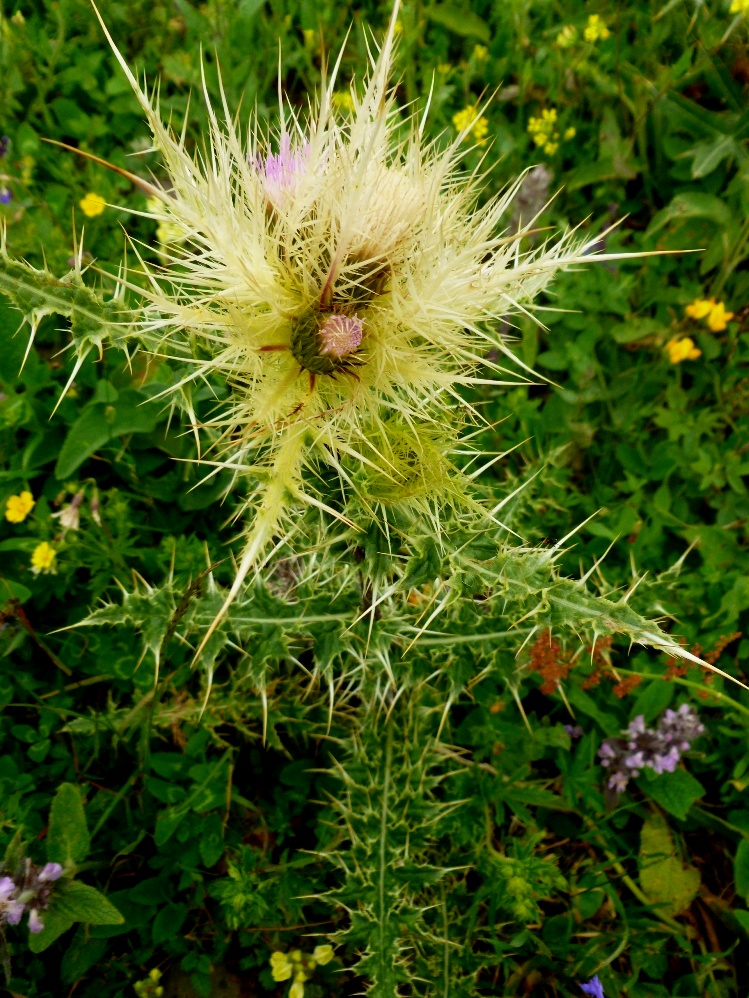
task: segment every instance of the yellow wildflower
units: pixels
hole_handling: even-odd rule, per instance
[[[35,504],[31,491],[23,491],[18,495],[12,495],[7,499],[5,517],[10,523],[19,523],[23,521],[33,508]]]
[[[531,117],[528,123],[527,130],[532,137],[534,144],[551,156],[557,151],[559,143],[559,134],[556,130],[557,112],[555,108],[547,108],[542,111],[540,117]]]
[[[749,0],[732,0],[729,10],[729,13],[742,15],[749,14]]]
[[[723,302],[718,302],[711,311],[708,318],[707,323],[711,331],[718,332],[726,329],[727,322],[734,317],[734,313],[726,311],[725,307]]]
[[[88,217],[94,217],[100,215],[104,210],[106,206],[106,201],[98,194],[89,191],[80,201],[79,204],[84,213]]]
[[[271,954],[270,961],[273,980],[278,982],[287,980],[291,978],[293,971],[292,963],[287,953],[276,951]]]
[[[305,982],[308,978],[307,974],[302,970],[298,970],[294,976],[294,983],[301,983]]]
[[[555,44],[560,48],[568,48],[572,46],[577,39],[577,29],[571,25],[566,25],[561,29],[556,38]]]
[[[48,542],[44,541],[37,545],[32,554],[31,560],[32,570],[33,574],[54,574],[55,570],[56,551]]]
[[[685,314],[690,318],[697,319],[701,319],[710,314],[715,304],[714,299],[697,299],[685,308]]]
[[[602,21],[599,15],[593,14],[588,17],[587,25],[584,30],[584,37],[586,41],[593,43],[600,40],[605,40],[610,36],[610,32],[606,26]]]
[[[303,998],[304,994],[304,987],[303,983],[295,981],[291,986],[289,993],[289,998]]]
[[[672,364],[677,364],[685,360],[693,360],[701,356],[701,351],[695,345],[693,340],[688,337],[681,337],[675,336],[666,345],[665,349]]]
[[[332,946],[328,944],[316,946],[313,952],[313,959],[317,964],[324,965],[330,962],[334,957],[334,951]]]
[[[472,57],[475,62],[485,62],[488,58],[488,47],[478,44],[474,46]]]
[[[572,126],[566,129],[563,134],[564,141],[568,141],[575,137],[576,133],[576,128]]]
[[[304,43],[306,48],[311,48],[314,46],[316,33],[315,30],[310,28],[311,29],[303,29]]]
[[[715,333],[725,329],[728,321],[733,318],[734,312],[727,312],[723,302],[716,302],[714,296],[709,299],[697,299],[685,308],[685,314],[690,318],[697,320],[707,318],[707,326]]]
[[[440,63],[437,67],[437,73],[442,76],[447,77],[452,71],[452,65],[449,63]]]
[[[488,121],[485,117],[480,116],[475,106],[467,106],[461,111],[456,113],[452,119],[454,126],[459,133],[464,132],[468,135],[469,131],[478,145],[482,145],[486,143],[486,138],[488,131]]]

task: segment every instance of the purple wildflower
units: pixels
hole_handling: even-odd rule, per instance
[[[29,914],[28,925],[30,933],[37,934],[44,930],[44,925],[40,918],[36,908],[32,908]]]
[[[263,175],[263,182],[268,199],[274,208],[281,210],[298,180],[306,171],[309,158],[309,143],[305,143],[296,149],[292,149],[289,134],[283,134],[280,140],[278,154],[268,154],[265,158],[255,159],[254,164]]]
[[[5,157],[10,147],[10,139],[7,135],[3,135],[5,136],[0,137],[0,158]]]
[[[8,204],[12,200],[13,196],[11,190],[6,186],[2,186],[0,189],[0,204]]]
[[[3,921],[13,925],[18,924],[24,911],[24,904],[18,899],[18,887],[14,880],[9,876],[5,876],[0,879],[0,925]]]
[[[603,987],[597,975],[585,984],[580,983],[579,986],[584,993],[592,998],[605,998],[604,994]]]
[[[608,789],[618,794],[623,792],[631,778],[637,777],[644,768],[650,768],[657,774],[675,771],[682,753],[690,749],[692,741],[706,730],[689,704],[683,704],[678,711],[666,710],[656,729],[647,728],[642,714],[635,718],[623,733],[624,737],[606,739],[602,744],[598,753],[601,766],[609,770]]]
[[[51,862],[53,863],[48,863],[43,867],[38,876],[38,880],[41,882],[49,882],[58,880],[63,872],[63,867],[58,863]]]
[[[578,725],[573,726],[565,723],[564,728],[565,730],[573,740],[580,737],[584,734],[583,728]]]

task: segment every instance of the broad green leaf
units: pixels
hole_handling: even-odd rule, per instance
[[[53,909],[73,921],[80,921],[98,925],[118,925],[124,922],[123,916],[119,912],[104,895],[94,888],[76,881],[63,882],[57,887],[53,896]]]
[[[47,857],[50,862],[56,862],[68,869],[82,862],[87,856],[90,846],[90,838],[80,793],[77,787],[66,782],[60,786],[52,802],[47,839]]]
[[[61,965],[61,977],[64,983],[71,984],[80,979],[103,958],[109,945],[105,938],[91,939],[85,926],[81,926],[75,934],[63,957]]]
[[[722,161],[730,156],[735,156],[738,151],[736,144],[732,136],[720,135],[712,140],[695,145],[689,152],[693,156],[692,171],[692,177],[696,179],[704,177],[713,171]]]
[[[704,796],[705,790],[701,783],[684,769],[677,769],[672,773],[664,773],[658,776],[651,782],[641,777],[637,781],[639,786],[668,813],[681,820],[685,819],[690,808],[694,801]]]
[[[659,716],[672,701],[675,691],[674,684],[665,680],[654,680],[644,685],[638,694],[631,711],[631,718],[643,715],[647,724]],[[659,508],[666,509],[667,505],[664,498],[666,486],[659,487],[654,504]],[[660,500],[658,502],[658,493],[661,493]]]
[[[104,403],[93,403],[86,408],[69,430],[56,464],[55,475],[61,481],[71,477],[81,464],[111,439],[111,425],[107,422],[108,408]]]
[[[722,226],[730,224],[732,217],[732,213],[725,201],[715,195],[698,192],[684,192],[675,196],[668,205],[654,216],[646,232],[646,236],[651,236],[658,232],[673,221],[682,221],[693,218],[703,218]]]
[[[160,910],[153,923],[152,930],[152,937],[154,944],[158,945],[172,938],[178,934],[187,916],[187,907],[179,902],[178,904],[169,904]]]
[[[31,953],[40,953],[46,949],[74,924],[75,919],[57,909],[53,900],[51,906],[42,916],[44,928],[39,934],[28,934],[28,943]]]
[[[642,828],[639,858],[639,879],[644,893],[660,913],[673,917],[688,908],[698,893],[701,882],[699,871],[695,867],[684,865],[677,855],[672,833],[665,819],[657,813],[649,816]]]
[[[447,4],[439,4],[426,9],[425,12],[429,19],[457,35],[475,37],[487,44],[491,38],[490,28],[483,19],[474,12]]]
[[[664,331],[663,324],[654,319],[647,317],[634,317],[626,322],[617,324],[610,328],[611,335],[617,343],[624,344],[641,340],[654,335],[663,335]]]

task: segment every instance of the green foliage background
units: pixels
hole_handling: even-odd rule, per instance
[[[169,995],[287,995],[270,977],[269,954],[334,941],[338,956],[304,983],[306,997],[359,994],[367,981],[373,995],[579,995],[576,982],[600,974],[608,996],[737,998],[745,993],[749,915],[749,694],[695,669],[673,679],[662,656],[614,643],[612,673],[590,688],[596,661],[583,651],[558,692],[545,695],[521,645],[530,628],[516,622],[546,596],[531,560],[497,563],[495,538],[468,538],[470,565],[444,562],[421,524],[400,524],[415,546],[407,570],[413,593],[372,625],[348,626],[366,603],[356,559],[376,570],[377,538],[342,552],[336,599],[310,585],[287,600],[295,565],[282,563],[230,619],[216,648],[212,693],[204,709],[207,675],[190,670],[190,644],[231,576],[232,500],[217,504],[225,482],[199,483],[191,437],[151,399],[174,377],[167,364],[126,366],[117,350],[92,351],[56,410],[72,368],[69,322],[47,316],[20,375],[27,337],[8,298],[0,300],[0,502],[28,487],[38,503],[23,524],[1,524],[0,835],[8,844],[20,828],[31,855],[40,860],[51,800],[62,783],[83,791],[92,845],[80,875],[106,892],[125,922],[73,928],[42,953],[30,953],[25,926],[7,929],[13,976],[7,992],[35,997],[126,995],[157,966]],[[722,3],[511,2],[405,5],[401,18],[399,98],[421,102],[434,81],[430,131],[452,131],[452,115],[490,91],[487,196],[545,155],[532,144],[527,121],[545,107],[557,108],[560,131],[576,130],[545,163],[553,173],[543,225],[581,224],[592,233],[623,219],[606,244],[613,250],[704,249],[581,269],[558,280],[541,330],[529,320],[515,330],[518,355],[549,383],[476,395],[492,428],[481,440],[486,452],[514,451],[484,476],[483,488],[501,498],[540,472],[507,509],[515,529],[543,552],[592,515],[560,562],[572,578],[611,550],[590,578],[605,593],[623,593],[636,571],[649,573],[631,603],[706,652],[731,635],[716,664],[746,682],[749,561],[747,556],[749,132],[747,26]],[[85,281],[108,292],[123,252],[122,225],[155,258],[154,225],[115,207],[85,219],[78,204],[89,191],[137,212],[145,198],[123,177],[41,142],[46,137],[78,146],[145,177],[159,169],[139,110],[85,0],[4,2],[0,22],[0,133],[12,140],[0,174],[13,199],[1,207],[10,253],[60,277],[71,269],[76,235],[97,264]],[[352,26],[342,70],[345,83],[366,64],[365,24],[383,29],[388,7],[305,2],[105,0],[99,8],[127,59],[162,81],[162,104],[180,124],[200,80],[201,46],[213,98],[219,62],[228,100],[273,119],[280,38],[282,84],[300,106],[320,78],[321,46],[335,53]],[[682,770],[634,785],[614,806],[606,798],[597,747],[641,713],[649,723],[680,702],[695,703],[708,730]],[[453,603],[439,627],[408,649],[436,576],[479,598],[495,576],[508,588],[508,609]],[[713,295],[736,314],[723,331],[684,317],[687,303]],[[395,670],[406,694],[394,702],[383,695],[366,644]],[[58,549],[56,575],[33,575],[30,554],[45,539]],[[702,356],[672,365],[663,347],[674,336],[692,336]],[[80,529],[63,533],[57,513],[83,488]],[[587,43],[582,35],[591,13],[599,15],[611,36]],[[206,110],[194,95],[187,134],[199,142]],[[631,673],[645,678],[622,698],[612,688]],[[565,24],[578,28],[572,47],[555,41]],[[563,655],[581,645],[569,629]]]

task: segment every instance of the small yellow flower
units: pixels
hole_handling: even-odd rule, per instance
[[[716,332],[725,330],[729,320],[733,318],[734,313],[726,311],[725,307],[723,302],[718,302],[710,312],[707,323],[711,331]]]
[[[449,63],[440,63],[437,67],[437,73],[442,76],[447,77],[452,71],[452,65]]]
[[[572,46],[577,39],[577,30],[573,25],[568,25],[563,27],[556,37],[555,44],[560,48],[568,48]]]
[[[742,15],[749,14],[749,0],[732,0],[729,10],[729,13]]]
[[[558,149],[559,143],[557,142],[548,142],[543,146],[543,150],[549,155],[555,154]]]
[[[37,575],[41,573],[44,574],[55,573],[55,562],[57,555],[55,549],[46,541],[37,545],[32,554],[31,560],[32,572]]]
[[[325,944],[316,946],[313,952],[313,959],[317,964],[324,965],[330,962],[334,957],[334,951],[332,946],[328,944]]]
[[[23,521],[33,508],[35,504],[31,491],[23,491],[18,495],[11,495],[6,502],[6,506],[5,519],[12,523],[19,523]]]
[[[576,128],[572,126],[566,129],[563,134],[564,141],[568,141],[575,137],[576,133]]]
[[[271,953],[270,961],[273,980],[278,982],[287,980],[291,978],[293,971],[292,964],[288,954],[278,951]]]
[[[152,982],[156,983],[160,980],[162,976],[162,972],[157,968],[155,967],[150,970],[148,976]]]
[[[309,49],[314,47],[315,40],[316,34],[315,30],[310,28],[311,29],[303,29],[303,34],[305,47]]]
[[[80,201],[79,204],[84,213],[88,217],[95,217],[103,213],[106,206],[106,201],[98,194],[89,191]]]
[[[296,949],[291,951],[289,955],[290,959],[295,963],[301,963],[303,958],[302,950]]]
[[[701,351],[695,345],[693,340],[688,337],[681,337],[675,336],[666,345],[665,349],[672,364],[677,364],[685,360],[693,360],[701,356]]]
[[[488,47],[478,44],[474,46],[472,57],[475,62],[485,62],[488,58]]]
[[[734,312],[727,312],[723,302],[716,302],[714,298],[708,299],[697,299],[685,308],[685,314],[690,318],[697,320],[707,318],[707,326],[714,332],[725,330],[729,320],[733,318]]]
[[[471,134],[478,145],[482,145],[486,143],[486,138],[488,131],[488,121],[485,117],[480,116],[475,106],[466,106],[463,110],[456,113],[452,119],[454,126],[459,133],[464,132],[467,134]]]
[[[291,986],[288,998],[303,998],[304,994],[304,987],[303,983],[299,982],[294,982]]]
[[[611,33],[601,19],[596,13],[589,16],[586,28],[584,30],[584,37],[586,41],[593,43],[597,41],[607,39]]]
[[[698,319],[702,319],[710,314],[715,304],[714,299],[697,299],[685,308],[685,313],[689,318]]]
[[[304,983],[308,978],[307,974],[302,970],[298,970],[294,976],[294,983]]]

